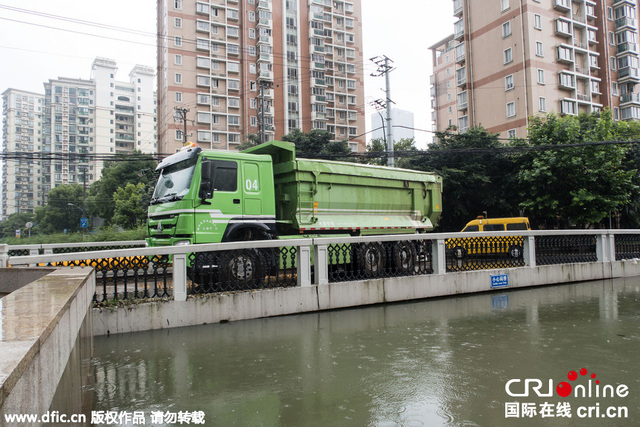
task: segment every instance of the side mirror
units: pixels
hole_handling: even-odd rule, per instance
[[[214,167],[211,161],[203,160],[201,166],[201,180],[199,192],[199,198],[203,200],[210,199],[213,197],[213,183]]]

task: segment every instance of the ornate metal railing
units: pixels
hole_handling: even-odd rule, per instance
[[[297,248],[293,246],[284,246],[283,247],[256,249],[251,248],[227,251],[195,252],[188,255],[188,261],[187,276],[189,280],[187,287],[187,294],[199,294],[215,292],[237,291],[278,287],[291,287],[297,285]]]
[[[400,240],[391,242],[374,242],[334,244],[327,246],[328,268],[328,274],[329,282],[338,282],[378,278],[408,276],[429,274],[433,273],[432,264],[432,240]]]
[[[631,259],[640,258],[640,235],[636,234],[614,234],[615,255],[615,259],[618,261],[626,259]]]
[[[553,235],[551,236],[539,236],[535,238],[536,265],[542,265],[588,262],[597,262],[596,247],[596,235]]]
[[[0,244],[0,266],[14,265],[49,266],[89,266],[94,268],[97,288],[94,300],[97,304],[151,298],[185,298],[189,295],[222,292],[230,292],[399,277],[554,264],[596,262],[640,258],[640,230],[623,230],[618,233],[605,230],[578,230],[574,231],[539,231],[437,234],[277,240],[152,248],[125,249],[143,242],[108,242],[102,245],[88,244],[72,248],[47,246],[33,247],[10,247]],[[44,251],[44,255],[32,255]]]
[[[456,238],[446,239],[445,244],[447,249],[446,256],[446,268],[448,272],[452,272],[485,269],[505,268],[520,267],[525,265],[523,257],[523,252],[524,240],[522,236],[475,236],[473,237]]]

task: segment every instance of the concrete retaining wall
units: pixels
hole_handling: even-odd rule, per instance
[[[58,269],[0,299],[0,420],[4,420],[4,414],[36,414],[43,415],[50,407],[60,380],[82,329],[88,332],[92,330],[91,308],[93,295],[95,291],[95,277],[91,268],[83,267]],[[93,345],[89,336],[88,346]],[[76,375],[81,376],[80,371]]]
[[[37,267],[39,268],[21,267],[14,267],[12,268],[0,268],[0,294],[8,294],[26,285],[35,281],[41,277],[55,270],[56,269],[52,269]]]
[[[507,274],[509,282],[508,289],[557,284],[622,277],[640,276],[640,265],[635,261],[569,264],[489,270],[383,279],[291,288],[283,288],[258,291],[216,294],[191,297],[186,301],[154,302],[115,308],[94,309],[94,335],[100,335],[187,326],[292,314],[392,302],[405,301],[478,292],[491,291],[491,275]],[[504,286],[498,290],[504,292]]]

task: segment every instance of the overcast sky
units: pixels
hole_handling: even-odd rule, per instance
[[[0,0],[0,54],[3,62],[0,68],[0,93],[10,87],[43,94],[43,83],[51,78],[64,77],[89,79],[91,64],[95,57],[106,57],[116,60],[119,70],[116,79],[127,82],[130,69],[136,64],[156,66],[156,0],[111,0],[107,1],[77,0]],[[453,32],[453,6],[451,0],[362,0],[363,16],[364,63],[367,130],[370,131],[369,116],[377,110],[369,105],[372,100],[384,98],[384,78],[368,77],[377,68],[368,58],[385,55],[393,60],[396,68],[391,74],[391,96],[396,108],[414,112],[414,124],[417,129],[431,130],[429,80],[432,70],[430,46]],[[415,132],[418,146],[424,147],[433,135],[426,132]],[[100,23],[104,28],[93,25],[80,25],[77,21]],[[18,12],[15,8],[36,12]],[[44,17],[43,13],[56,17]]]

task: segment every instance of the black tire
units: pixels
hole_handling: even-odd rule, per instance
[[[200,292],[213,292],[218,290],[219,274],[219,270],[217,265],[214,264],[217,262],[217,252],[209,252],[207,253],[196,253],[194,262],[192,267],[187,267],[187,276],[194,284],[198,285]]]
[[[467,257],[467,253],[466,249],[459,245],[453,248],[453,256],[454,258],[459,260],[464,259]]]
[[[414,272],[416,260],[416,249],[413,243],[409,241],[404,242],[396,242],[393,247],[393,260],[394,266],[397,272],[406,274]]]
[[[384,255],[382,245],[375,243],[359,244],[358,251],[358,260],[359,270],[368,276],[376,276],[380,274],[384,268]]]
[[[265,277],[263,273],[264,259],[263,261],[256,250],[243,250],[241,251],[234,251],[221,257],[221,263],[220,267],[222,280],[222,287],[226,290],[239,290],[261,288]]]
[[[508,253],[510,258],[514,259],[518,259],[523,257],[523,250],[521,246],[519,245],[511,245],[509,248]]]

